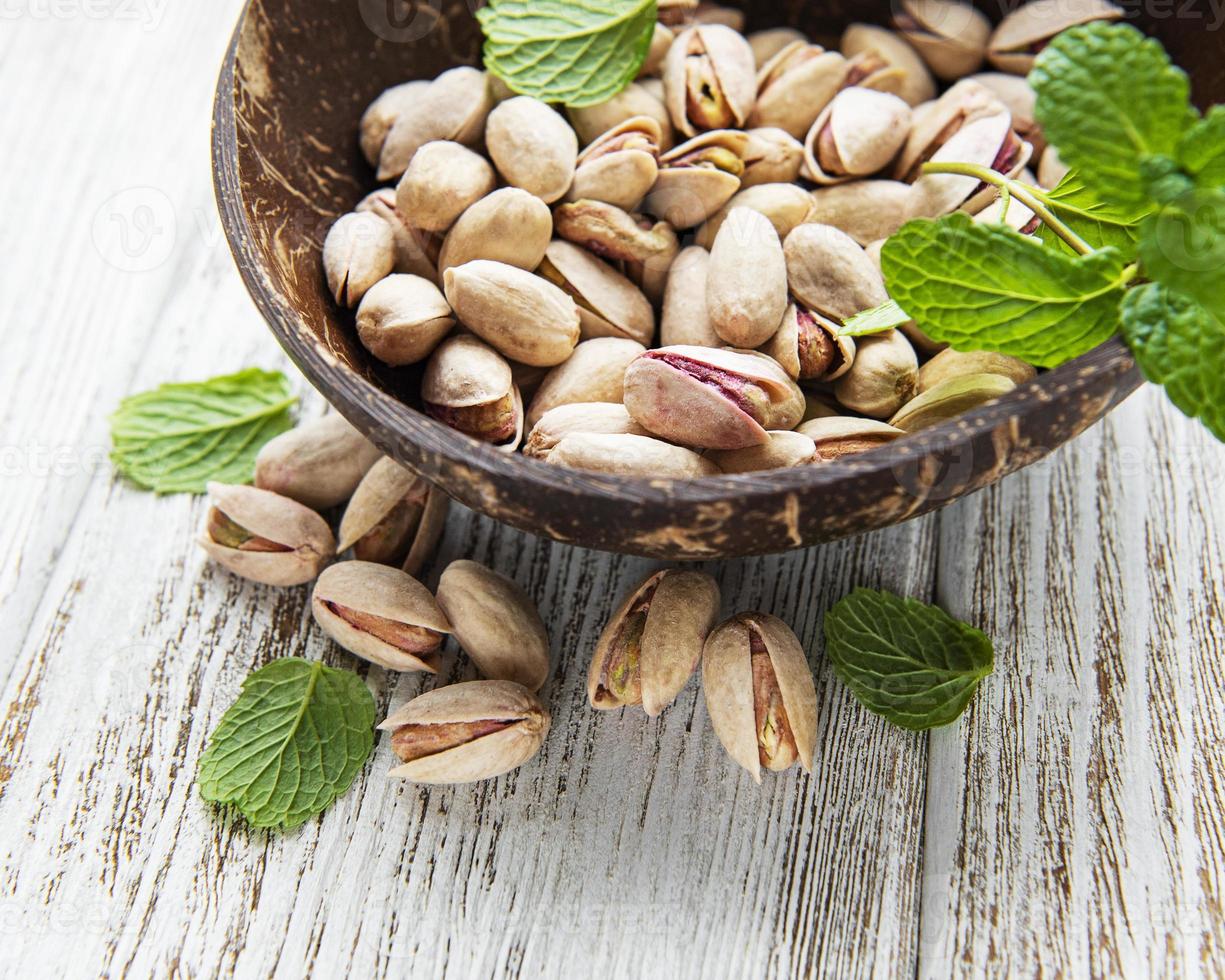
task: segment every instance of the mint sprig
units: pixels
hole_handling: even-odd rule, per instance
[[[1225,106],[1212,106],[1204,117],[1193,124],[1181,136],[1178,149],[1178,159],[1187,173],[1194,178],[1198,186],[1207,189],[1225,187]]]
[[[207,801],[234,806],[253,827],[291,829],[324,811],[352,784],[373,747],[374,701],[358,675],[297,658],[283,658],[253,672],[244,682],[239,697],[223,716],[200,760],[197,782],[201,796]]]
[[[1124,208],[1104,201],[1078,171],[1071,170],[1055,188],[1047,192],[1035,191],[1046,204],[1085,242],[1093,248],[1117,247],[1124,255],[1134,256],[1139,232],[1139,224],[1153,209],[1148,203]],[[1044,244],[1070,254],[1078,254],[1048,224],[1042,224],[1036,234]]]

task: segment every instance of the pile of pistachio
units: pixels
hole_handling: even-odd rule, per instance
[[[1038,225],[1032,212],[970,176],[920,173],[924,161],[977,164],[1051,188],[1065,172],[1033,118],[1034,96],[1024,77],[1044,43],[1069,26],[1123,13],[1105,0],[1039,0],[1014,10],[997,27],[961,0],[897,0],[894,30],[854,23],[834,51],[786,27],[743,36],[741,12],[691,0],[664,0],[650,53],[636,82],[604,105],[566,111],[514,93],[495,77],[469,66],[391,88],[372,103],[360,121],[361,148],[384,184],[332,227],[322,251],[327,280],[338,303],[356,310],[356,333],[373,356],[393,367],[425,362],[420,404],[429,415],[477,439],[559,465],[600,472],[679,478],[816,463],[875,447],[983,404],[1035,376],[1032,366],[1008,357],[941,350],[914,325],[856,340],[839,332],[845,319],[888,300],[880,268],[880,246],[907,220],[962,211],[1032,233]]]
[[[391,733],[391,747],[401,763],[390,775],[427,783],[459,783],[492,778],[522,765],[541,749],[551,717],[537,695],[550,673],[550,639],[534,602],[515,582],[471,560],[454,561],[442,572],[435,595],[414,576],[433,552],[447,515],[447,498],[380,452],[340,416],[327,415],[273,439],[259,452],[254,485],[210,485],[210,509],[199,543],[212,559],[239,576],[278,587],[314,583],[311,606],[315,621],[342,649],[388,670],[437,672],[445,637],[453,635],[484,679],[429,690],[396,710],[378,727]],[[814,682],[801,644],[786,624],[764,613],[744,613],[714,627],[721,605],[718,584],[706,574],[682,569],[655,572],[629,594],[604,630],[593,654],[588,680],[589,702],[600,710],[639,705],[653,718],[674,701],[702,660],[704,692],[713,726],[730,755],[760,780],[760,769],[783,770],[798,762],[810,770],[815,741],[817,705]],[[322,515],[343,508],[336,535]],[[337,554],[348,550],[353,557],[333,563]]]

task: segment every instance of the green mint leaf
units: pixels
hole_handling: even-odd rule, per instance
[[[835,605],[825,618],[826,649],[836,673],[865,707],[893,723],[909,730],[923,730],[952,723],[961,715],[983,679],[993,671],[993,647],[987,635],[955,619],[937,607],[881,591],[858,588]]]
[[[1219,105],[1212,107],[1202,119],[1198,120],[1182,134],[1178,150],[1178,158],[1185,170],[1194,177],[1201,188],[1216,188],[1225,187],[1225,106]]]
[[[371,694],[358,675],[297,658],[283,658],[251,673],[243,683],[240,695],[221,720],[201,758],[197,778],[200,795],[207,801],[236,807],[252,826],[290,829],[323,812],[348,789],[366,761],[373,746],[374,704]]]
[[[256,454],[265,442],[293,426],[290,411],[296,400],[283,373],[250,369],[201,382],[166,384],[154,390],[126,398],[111,417],[112,460],[117,470],[142,488],[162,493],[203,493],[209,481],[238,484],[252,480]]]
[[[853,337],[871,335],[884,332],[910,322],[912,318],[906,313],[896,301],[890,300],[880,306],[860,312],[845,320],[843,326],[837,331],[840,335]]]
[[[1043,194],[1043,199],[1059,218],[1090,245],[1096,249],[1115,246],[1126,256],[1134,256],[1139,232],[1139,222],[1153,210],[1148,204],[1138,207],[1121,207],[1103,202],[1077,171],[1073,170],[1052,190]],[[1048,245],[1075,256],[1076,252],[1044,223],[1037,232],[1039,238]]]
[[[913,316],[920,329],[936,342],[947,342],[959,351],[986,350],[1012,355],[1040,367],[1054,367],[1097,346],[1118,332],[1118,308],[1125,284],[1124,259],[1117,249],[1109,248],[1081,257],[1066,256],[1002,225],[975,223],[961,212],[935,222],[923,220],[909,222],[885,244],[881,260],[890,295]]]
[[[1225,311],[1225,190],[1195,191],[1163,208],[1142,225],[1139,251],[1146,277],[1160,282],[1173,291],[1192,298],[1218,316]]]
[[[1155,155],[1175,156],[1180,136],[1194,118],[1189,105],[1189,84],[1186,75],[1172,65],[1162,45],[1129,25],[1099,22],[1072,28],[1058,35],[1040,54],[1028,79],[1036,94],[1035,116],[1063,160],[1082,174],[1104,200],[1131,206],[1146,199],[1139,166],[1143,157]]]
[[[632,82],[646,58],[657,18],[657,0],[585,0],[581,4],[559,0],[493,0],[476,14],[485,34],[484,66],[517,93],[573,107],[586,107],[608,101]]]
[[[1140,170],[1146,196],[1153,201],[1162,205],[1171,203],[1195,189],[1195,181],[1185,173],[1179,162],[1166,156],[1152,156],[1142,159]]]

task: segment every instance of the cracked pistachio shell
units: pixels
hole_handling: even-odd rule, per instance
[[[586,340],[599,337],[618,337],[631,339],[645,345],[652,341],[655,330],[654,311],[643,292],[627,278],[598,257],[568,241],[556,240],[549,245],[539,271],[541,276],[563,289],[577,304],[581,327],[581,336]]]
[[[548,206],[537,197],[519,188],[505,187],[494,191],[468,207],[449,230],[438,257],[438,276],[444,276],[447,269],[480,259],[499,261],[530,272],[538,266],[552,237],[554,223]]]
[[[829,225],[807,223],[797,227],[787,237],[784,248],[790,290],[803,305],[837,322],[842,322],[855,314],[883,304],[888,298],[880,272],[858,243],[847,234]]]
[[[320,575],[312,593],[311,606],[315,620],[328,636],[350,653],[377,665],[396,671],[437,671],[439,648],[452,627],[428,589],[406,572],[387,565],[362,561],[345,561],[331,566]]]
[[[812,439],[796,431],[770,431],[768,443],[740,450],[713,451],[708,455],[724,473],[738,473],[755,472],[806,465],[814,460],[816,448]]]
[[[879,419],[888,419],[913,397],[918,384],[918,360],[912,345],[899,330],[891,330],[883,333],[857,338],[856,356],[850,369],[834,383],[834,395],[843,406],[860,414]]]
[[[514,383],[511,367],[497,351],[470,334],[460,334],[445,341],[435,350],[426,365],[421,390],[423,407],[430,416],[457,430],[510,452],[517,448],[522,437],[524,424],[521,396]]]
[[[388,224],[392,231],[395,262],[393,272],[420,276],[438,284],[437,261],[441,240],[437,234],[411,226],[397,208],[395,188],[381,188],[368,195],[355,208],[358,213],[369,212],[378,216]]]
[[[375,464],[362,480],[346,508],[338,532],[338,552],[353,548],[355,559],[399,566],[411,575],[416,575],[435,547],[444,527],[449,504],[447,496],[423,478],[409,471],[390,458],[384,457]]]
[[[992,28],[991,22],[985,15],[963,0],[898,0],[895,25],[904,38],[918,51],[933,73],[942,80],[953,81],[977,71],[983,62]]]
[[[848,26],[841,39],[840,51],[849,59],[864,55],[873,56],[902,71],[903,79],[896,93],[913,107],[935,98],[937,93],[936,85],[926,64],[916,50],[901,36],[895,32],[873,25],[857,23]]]
[[[262,447],[256,458],[254,482],[257,487],[291,498],[315,510],[326,510],[348,500],[366,473],[383,454],[340,414],[330,413],[303,423],[271,440]]]
[[[209,483],[207,489],[211,504],[208,520],[197,541],[212,559],[239,576],[271,586],[294,586],[313,580],[335,555],[335,542],[328,524],[311,509],[289,498],[250,486],[237,486]]]
[[[383,182],[398,179],[405,171],[419,148],[430,141],[447,140],[471,146],[480,142],[493,101],[486,73],[471,67],[461,66],[442,73],[408,103],[398,115],[383,144],[378,164],[378,181]]]
[[[706,296],[710,255],[705,249],[697,246],[690,246],[682,251],[673,263],[668,276],[661,319],[660,340],[663,347],[681,345],[707,347],[721,347],[723,343],[711,324],[707,311]]]
[[[385,364],[393,366],[403,366],[424,360],[455,324],[451,310],[441,292],[432,281],[413,275],[393,274],[382,280],[367,292],[358,308],[356,320],[357,333],[364,347]]]
[[[376,283],[391,273],[396,263],[395,241],[392,228],[384,219],[367,211],[345,214],[332,225],[325,239],[322,253],[324,270],[329,288],[338,305],[351,308],[357,306],[367,291]]]
[[[651,40],[646,57],[639,71],[638,78],[658,76],[662,69],[667,53],[675,39],[675,34],[669,27],[657,21]]]
[[[697,233],[696,244],[708,249],[712,248],[718,234],[728,216],[734,208],[743,207],[763,214],[770,222],[781,241],[797,226],[807,220],[812,207],[812,200],[808,192],[794,183],[772,183],[758,185],[740,190],[724,207],[701,226]]]
[[[740,177],[744,170],[744,157],[750,137],[742,131],[721,130],[702,134],[664,154],[660,159],[660,172],[654,187],[643,203],[644,210],[665,220],[675,229],[686,229],[696,227],[722,208],[740,188]]]
[[[741,179],[741,188],[745,189],[762,184],[780,183],[784,184],[793,182],[798,178],[803,162],[803,144],[783,130],[776,127],[761,127],[752,129],[747,132],[748,141],[744,152],[744,169]]]
[[[1033,366],[1015,357],[988,351],[973,351],[963,352],[947,349],[936,355],[922,366],[919,373],[918,392],[922,393],[949,379],[974,374],[992,374],[1008,378],[1018,385],[1033,379],[1037,373]]]
[[[403,764],[390,771],[389,776],[428,784],[449,785],[495,778],[521,766],[538,753],[550,726],[549,712],[531,691],[511,681],[484,680],[454,684],[427,692],[401,706],[377,727],[391,733],[391,748]]]
[[[703,691],[713,728],[728,754],[760,783],[761,769],[783,771],[797,761],[807,771],[812,771],[818,712],[814,678],[799,640],[785,622],[764,613],[742,613],[718,625],[707,638],[703,652]]]
[[[609,101],[593,107],[567,109],[567,115],[580,141],[585,145],[591,144],[603,134],[632,118],[639,116],[648,116],[660,125],[660,150],[668,150],[674,145],[674,134],[669,114],[661,99],[652,93],[649,87],[640,82],[635,82]]]
[[[614,264],[654,302],[661,300],[669,269],[681,247],[675,231],[666,221],[654,221],[641,214],[633,215],[608,202],[583,199],[558,206],[554,216],[557,235]]]
[[[1056,35],[1074,26],[1102,20],[1117,20],[1125,16],[1125,10],[1105,0],[1034,0],[1017,8],[1004,18],[990,37],[987,51],[990,61],[1001,70],[1023,76],[1031,70],[1038,52]]]
[[[1055,147],[1048,146],[1039,160],[1037,178],[1040,186],[1046,189],[1054,189],[1068,173],[1069,169],[1061,160]]]
[[[819,45],[798,41],[780,50],[757,74],[757,102],[747,124],[752,128],[773,127],[782,129],[797,140],[802,140],[826,106],[844,86],[849,68],[847,59],[835,51],[827,51]]]
[[[445,270],[444,292],[459,321],[507,357],[531,366],[552,366],[567,360],[579,340],[580,328],[579,311],[572,298],[559,287],[534,274],[504,263],[488,260],[476,260]]]
[[[977,163],[1013,177],[1019,174],[1028,162],[1032,149],[1012,131],[1010,114],[1001,107],[995,114],[980,117],[962,126],[930,159],[934,162]],[[958,209],[974,215],[982,210],[998,196],[997,188],[984,186],[974,177],[944,174],[924,174],[912,186],[911,211],[915,217],[939,217]]]
[[[573,182],[566,195],[566,201],[592,200],[606,202],[628,211],[637,208],[657,179],[661,134],[658,122],[647,116],[637,116],[618,124],[585,148],[579,156]]]
[[[713,449],[740,449],[768,442],[767,430],[794,428],[802,418],[805,406],[803,394],[778,363],[757,352],[682,346],[674,346],[646,352],[631,363],[625,374],[625,404],[634,420],[658,436],[688,446]]]
[[[780,27],[766,29],[749,34],[747,39],[754,56],[755,65],[759,70],[783,49],[796,42],[807,43],[808,39],[801,31],[788,27]]]
[[[771,221],[762,213],[745,207],[737,207],[730,212],[721,227],[712,247],[707,286],[707,308],[711,323],[718,335],[730,345],[741,348],[754,348],[766,342],[778,329],[788,302],[787,269],[781,241]]]
[[[815,418],[804,423],[796,430],[812,439],[816,448],[816,461],[832,461],[844,456],[871,450],[894,440],[904,434],[901,430],[877,420],[835,415]]]
[[[809,131],[805,145],[805,177],[821,185],[837,184],[874,174],[887,168],[906,142],[911,126],[911,109],[901,98],[885,93],[854,87],[841,91],[826,108]]]
[[[912,115],[912,126],[905,146],[894,167],[894,176],[901,180],[912,182],[919,177],[919,166],[928,160],[964,126],[982,117],[995,116],[1007,111],[1003,103],[985,86],[971,79],[964,79],[951,87],[935,101],[917,108]]]
[[[412,215],[415,226],[429,231],[444,232],[450,228],[466,209],[493,191],[496,181],[493,169],[483,157],[459,143],[435,140],[420,147],[399,183],[396,190],[397,209],[402,213]]]
[[[911,203],[911,185],[898,181],[877,179],[856,181],[818,188],[811,192],[809,222],[832,226],[844,232],[864,247],[892,236],[908,220]]]
[[[551,370],[544,379],[531,402],[527,414],[527,425],[533,428],[545,413],[558,406],[571,403],[622,402],[624,373],[629,363],[646,350],[640,342],[624,338],[601,337],[581,342],[567,361]]]
[[[985,373],[965,375],[944,380],[908,401],[889,421],[890,425],[907,432],[914,432],[952,419],[1012,391],[1017,383],[1010,378]]]
[[[474,561],[460,560],[450,564],[442,574],[437,591],[437,601],[452,626],[452,632],[482,675],[489,679],[515,682],[534,692],[543,687],[549,671],[549,639],[536,605],[523,589],[510,579]]]
[[[715,464],[692,450],[652,437],[648,434],[588,432],[567,433],[556,443],[545,459],[548,463],[582,471],[618,476],[639,477],[655,480],[664,479],[689,479],[717,475],[720,471]]]
[[[716,581],[705,573],[672,569],[653,573],[635,587],[622,602],[600,635],[589,667],[587,687],[589,703],[595,708],[606,711],[640,704],[648,716],[656,717],[677,698],[700,662],[703,644],[719,615],[720,593]]]
[[[649,432],[633,421],[622,403],[573,403],[560,405],[544,413],[532,429],[524,445],[524,455],[545,460],[556,446],[565,436],[576,433],[601,434],[626,434],[649,436]]]
[[[756,96],[756,70],[752,50],[745,38],[732,29],[721,25],[697,25],[678,34],[666,57],[663,70],[665,104],[676,129],[689,137],[703,131],[742,127],[750,117]]]
[[[849,371],[856,354],[855,338],[840,335],[836,323],[818,314],[790,303],[778,330],[760,350],[777,361],[793,380],[816,381],[833,381]]]
[[[1013,128],[1019,136],[1033,146],[1035,155],[1040,155],[1046,147],[1045,139],[1040,125],[1035,116],[1036,94],[1025,77],[999,72],[984,72],[970,77],[970,80],[988,89],[1011,113]]]
[[[361,118],[359,126],[360,145],[367,162],[373,167],[377,167],[386,138],[399,116],[421,97],[430,84],[429,80],[416,80],[394,86],[381,93],[368,107]]]
[[[569,189],[574,178],[578,152],[578,137],[566,120],[545,103],[527,96],[518,96],[500,104],[489,114],[485,137],[490,156],[506,183],[524,189],[550,204],[562,198]]]

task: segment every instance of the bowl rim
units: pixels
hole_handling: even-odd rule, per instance
[[[1013,422],[1036,406],[1072,397],[1102,374],[1112,372],[1120,379],[1118,401],[1141,385],[1130,351],[1117,335],[1086,353],[1021,384],[1005,395],[944,423],[916,432],[872,450],[815,465],[686,479],[621,476],[561,468],[518,452],[507,453],[440,423],[385,391],[325,349],[271,281],[251,244],[256,238],[247,217],[239,171],[236,106],[238,49],[254,0],[247,0],[239,15],[219,73],[212,116],[211,157],[216,202],[230,251],[248,292],[287,355],[331,405],[393,456],[395,442],[404,440],[429,453],[492,479],[527,481],[547,489],[564,490],[571,496],[598,496],[631,505],[720,502],[732,498],[744,501],[829,488],[847,479],[895,472],[921,458],[969,441],[974,434]],[[1063,443],[1036,447],[1035,460]],[[349,397],[337,401],[325,392],[347,392]]]

